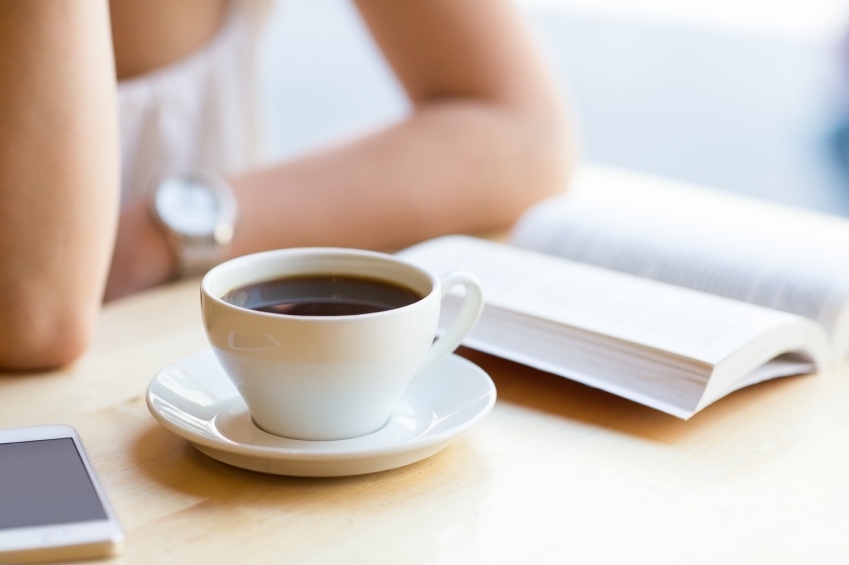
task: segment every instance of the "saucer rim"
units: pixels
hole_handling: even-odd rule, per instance
[[[454,353],[445,358],[460,363],[485,378],[489,400],[485,406],[469,420],[436,434],[421,438],[415,438],[405,443],[366,448],[346,448],[343,444],[339,450],[315,452],[309,450],[309,445],[335,443],[344,443],[367,436],[337,440],[300,440],[280,437],[285,440],[301,442],[305,447],[301,449],[286,447],[271,447],[241,444],[223,437],[217,440],[195,433],[164,418],[152,405],[152,387],[163,372],[189,358],[212,350],[207,348],[190,355],[185,356],[159,370],[148,385],[145,397],[148,410],[157,422],[174,434],[196,444],[238,455],[285,460],[295,457],[302,461],[330,461],[357,460],[366,457],[378,457],[416,451],[441,443],[445,444],[461,434],[487,416],[492,410],[497,399],[497,390],[491,378],[480,366]],[[432,371],[438,370],[438,364],[419,378],[425,378]],[[268,435],[275,436],[257,428]]]

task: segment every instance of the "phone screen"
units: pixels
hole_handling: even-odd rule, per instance
[[[71,438],[54,439],[0,444],[0,529],[37,526],[108,519],[75,445]]]

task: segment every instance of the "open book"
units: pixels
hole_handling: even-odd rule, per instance
[[[509,246],[464,236],[451,236],[428,241],[401,252],[400,256],[439,273],[457,269],[468,270],[480,277],[486,293],[486,307],[478,327],[467,337],[466,345],[600,388],[685,419],[730,392],[769,378],[806,373],[826,366],[849,355],[849,221],[638,175],[590,170],[573,194],[548,200],[529,211],[516,226]],[[448,324],[461,304],[461,295],[447,295],[441,325]]]

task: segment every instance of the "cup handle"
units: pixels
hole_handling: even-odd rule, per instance
[[[479,319],[484,307],[483,292],[479,281],[473,274],[463,271],[456,271],[440,277],[441,293],[443,297],[454,287],[458,285],[463,285],[466,291],[465,300],[455,321],[442,337],[436,340],[427,353],[417,373],[417,377],[421,375],[439,361],[454,351],[461,343],[463,339],[473,328]]]

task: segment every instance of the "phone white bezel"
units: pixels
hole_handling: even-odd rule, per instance
[[[78,435],[72,427],[61,425],[51,425],[0,430],[0,444],[15,443],[68,438],[72,439],[92,485],[107,516],[106,520],[100,520],[0,529],[0,553],[35,551],[72,546],[107,544],[116,547],[123,541],[124,533]]]

